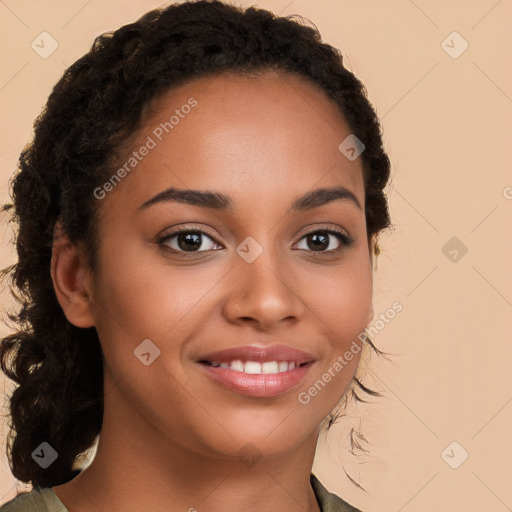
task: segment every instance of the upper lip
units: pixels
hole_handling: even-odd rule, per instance
[[[316,358],[311,354],[284,344],[276,344],[269,346],[263,346],[254,344],[231,348],[209,353],[199,358],[199,361],[216,362],[229,362],[234,360],[251,361],[260,362],[260,363],[273,361],[284,362],[294,362],[301,364],[312,361]]]

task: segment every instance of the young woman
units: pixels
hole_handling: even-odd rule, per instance
[[[4,373],[18,385],[9,402],[12,421],[8,455],[14,476],[34,487],[1,507],[0,511],[187,511],[305,512],[358,510],[327,490],[311,472],[319,434],[332,424],[341,405],[359,392],[372,392],[359,380],[358,364],[373,345],[363,334],[372,317],[372,256],[378,252],[377,235],[391,224],[384,192],[391,166],[383,149],[379,122],[360,81],[344,67],[340,53],[323,42],[315,29],[257,8],[244,9],[214,1],[197,1],[153,10],[132,24],[97,38],[90,52],[73,64],[57,84],[36,124],[33,142],[22,152],[13,185],[14,218],[17,223],[18,263],[10,271],[20,304],[18,332],[2,339],[0,359]],[[81,456],[98,440],[93,461],[80,472]]]

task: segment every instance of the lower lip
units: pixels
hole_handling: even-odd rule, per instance
[[[275,374],[251,374],[235,371],[228,368],[215,367],[202,363],[199,364],[209,376],[229,389],[236,392],[247,396],[263,398],[277,396],[286,392],[293,388],[303,381],[313,363],[312,361],[302,366],[297,367],[292,370]]]

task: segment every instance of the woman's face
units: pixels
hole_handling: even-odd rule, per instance
[[[106,389],[115,384],[127,400],[113,402],[114,393],[107,393],[104,407],[121,418],[140,417],[173,442],[203,454],[234,457],[249,442],[262,454],[286,453],[317,432],[321,422],[338,403],[354,375],[360,356],[361,343],[357,338],[372,319],[372,270],[365,223],[365,205],[361,158],[347,159],[338,146],[352,133],[332,102],[313,86],[289,75],[268,73],[258,78],[227,76],[200,78],[168,93],[158,101],[156,113],[149,118],[124,168],[111,183],[95,193],[100,209],[98,266],[91,280],[92,292],[91,311],[104,353]],[[191,193],[184,200],[174,200],[171,191],[191,190],[219,194],[221,200]],[[336,188],[340,191],[309,197],[315,190]],[[214,352],[242,347],[241,351],[211,356]],[[285,362],[308,363],[293,369]],[[247,345],[264,350],[249,352]],[[279,344],[281,349],[265,351]],[[177,228],[190,231],[177,234]]]

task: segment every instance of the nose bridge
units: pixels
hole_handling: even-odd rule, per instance
[[[227,302],[226,312],[232,320],[249,317],[263,324],[269,325],[282,319],[299,315],[301,310],[301,303],[291,285],[285,271],[287,264],[281,252],[274,245],[272,235],[268,234],[255,237],[248,237],[239,244],[236,249],[237,254],[233,264],[236,266],[233,281],[229,288],[229,298]]]
[[[256,237],[249,236],[240,243],[236,250],[238,256],[236,264],[238,268],[240,279],[242,279],[247,290],[252,293],[267,288],[269,292],[276,286],[280,287],[284,286],[282,282],[278,277],[280,271],[281,265],[278,252],[274,246],[271,233],[263,234],[259,233]]]

